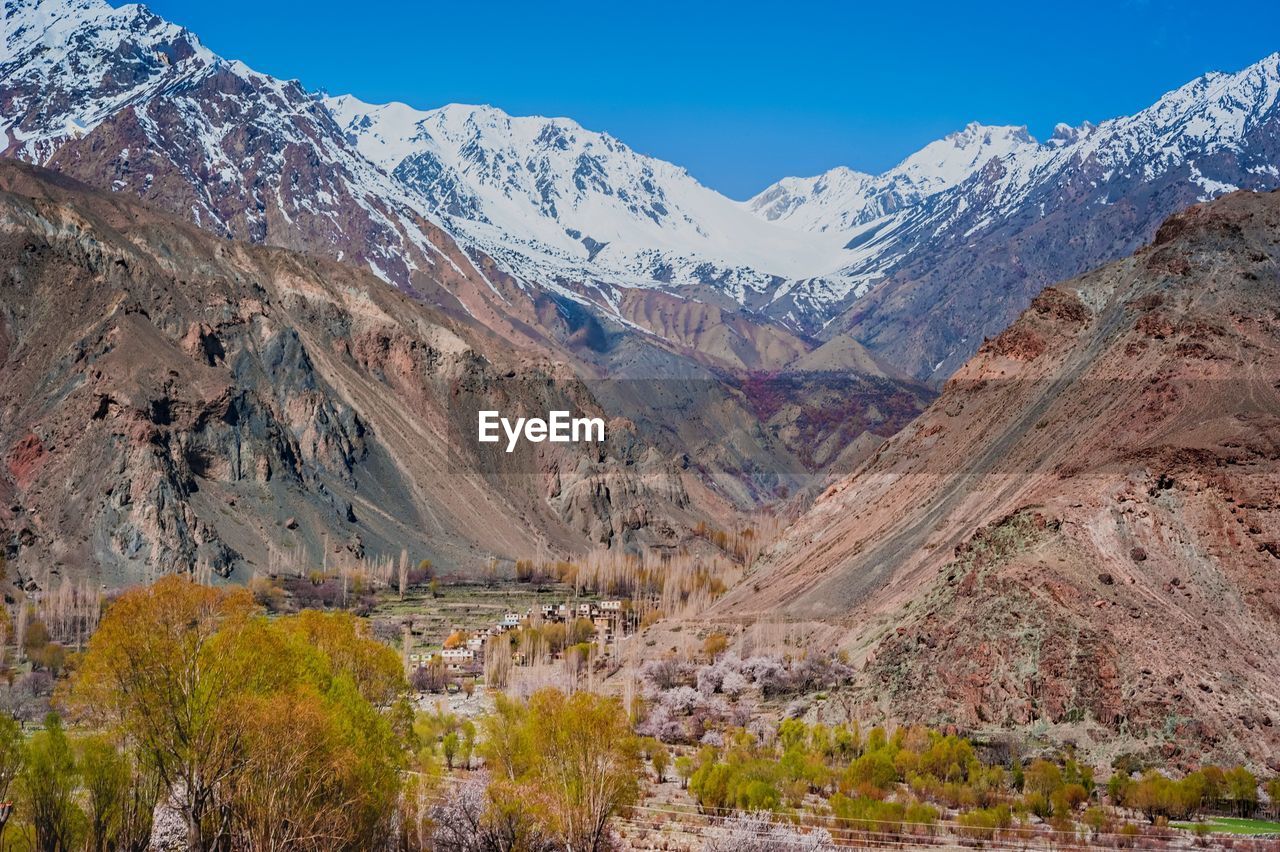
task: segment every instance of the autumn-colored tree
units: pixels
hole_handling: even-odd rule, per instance
[[[569,697],[556,690],[543,690],[534,694],[526,705],[500,701],[494,722],[487,721],[483,748],[489,765],[515,783],[509,787],[497,787],[496,800],[499,806],[525,807],[537,815],[547,834],[555,836],[564,849],[574,852],[602,849],[607,840],[609,820],[621,809],[633,803],[639,794],[638,780],[642,765],[638,738],[632,732],[620,700],[582,691]]]
[[[21,614],[26,616],[26,622],[21,632],[19,641],[24,652],[29,655],[34,651],[40,651],[50,640],[50,635],[45,623],[37,618],[32,617],[28,608],[24,608]]]
[[[238,764],[237,744],[227,717],[228,699],[245,685],[239,681],[246,660],[229,659],[226,631],[240,631],[256,608],[247,590],[207,587],[170,575],[150,586],[126,592],[109,607],[76,673],[70,697],[70,706],[97,721],[117,726],[156,771],[166,789],[175,792],[187,827],[188,848],[207,851],[217,831],[213,824],[219,787],[231,777]]]
[[[397,792],[394,755],[386,753],[391,744],[387,731],[370,738],[366,726],[386,728],[386,724],[361,709],[362,702],[349,684],[330,695],[321,695],[311,684],[264,696],[246,696],[237,702],[236,724],[243,762],[227,791],[226,800],[233,817],[233,834],[237,848],[260,850],[373,848],[379,827],[393,806]]]
[[[569,645],[582,644],[591,641],[595,633],[595,625],[590,619],[584,618],[579,618],[573,621],[565,641]]]
[[[134,748],[177,802],[187,824],[187,847],[196,852],[231,843],[254,849],[304,848],[315,849],[370,848],[377,844],[396,797],[400,736],[392,723],[399,717],[404,681],[396,652],[368,636],[365,623],[346,613],[308,612],[272,621],[258,614],[247,591],[212,589],[170,576],[147,588],[127,592],[108,610],[73,680],[69,703],[85,715],[117,730]]]
[[[1037,759],[1028,766],[1025,772],[1024,789],[1030,793],[1037,793],[1047,798],[1053,794],[1063,783],[1061,769],[1049,760]]]
[[[724,653],[728,646],[728,638],[724,633],[715,632],[708,635],[703,643],[703,652],[706,656],[708,660],[714,662],[720,655]]]

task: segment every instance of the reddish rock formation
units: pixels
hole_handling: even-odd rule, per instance
[[[1160,229],[1156,244],[1121,262],[1045,291],[1011,328],[989,343],[953,377],[936,403],[855,473],[830,488],[720,608],[725,617],[819,621],[842,628],[845,647],[865,662],[856,692],[865,708],[891,717],[975,727],[1036,725],[1039,731],[1101,749],[1138,748],[1174,763],[1242,760],[1261,768],[1280,748],[1280,566],[1280,252],[1280,195],[1238,193],[1174,216]]]

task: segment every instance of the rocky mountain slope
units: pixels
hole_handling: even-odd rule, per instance
[[[1280,660],[1271,650],[1280,640],[1280,225],[1280,193],[1239,193],[1191,208],[1162,224],[1153,243],[1127,259],[1043,291],[1023,315],[961,368],[929,410],[852,475],[832,486],[776,546],[762,567],[722,603],[724,618],[787,622],[852,651],[862,665],[854,695],[862,711],[980,728],[1019,726],[1079,742],[1150,750],[1174,762],[1240,758],[1275,771],[1280,744]]]
[[[603,415],[588,389],[570,373],[450,320],[364,271],[286,251],[224,240],[116,194],[99,194],[60,175],[9,161],[0,164],[0,536],[11,576],[43,578],[45,572],[98,572],[108,586],[199,565],[240,577],[275,564],[338,564],[398,557],[402,547],[454,570],[475,570],[491,557],[516,558],[622,543],[671,545],[718,504],[684,467],[645,445],[626,421],[611,422],[606,444],[522,444],[511,454],[476,441],[476,410],[542,414],[554,408]]]

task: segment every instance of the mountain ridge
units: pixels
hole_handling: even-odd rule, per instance
[[[1150,237],[1160,219],[1185,205],[1237,188],[1268,189],[1280,182],[1273,142],[1280,55],[1270,56],[1235,74],[1212,72],[1173,90],[1136,115],[1058,129],[1043,143],[1021,128],[970,124],[873,176],[842,167],[812,178],[785,178],[746,202],[733,201],[701,185],[679,166],[637,153],[609,134],[587,130],[570,119],[510,116],[496,108],[455,105],[420,111],[400,104],[367,105],[351,96],[324,96],[214,56],[192,34],[135,5],[113,9],[101,0],[25,0],[7,7],[0,93],[7,154],[106,180],[240,236],[346,258],[458,315],[470,314],[535,346],[558,345],[535,327],[531,298],[575,303],[626,329],[631,324],[619,307],[631,289],[655,289],[742,313],[808,338],[851,337],[891,368],[936,384],[1017,314],[1042,286],[1125,254]],[[1051,259],[1030,263],[1003,250],[1011,243],[1034,246],[1049,229],[1059,239]],[[250,128],[275,140],[259,152],[227,113],[232,109],[250,116]],[[214,187],[235,206],[176,187],[179,181]],[[1117,236],[1074,244],[1069,236],[1092,227]],[[165,147],[176,174],[143,152]],[[1110,211],[1140,204],[1146,216]],[[197,144],[177,144],[178,131]],[[36,109],[35,92],[50,93]]]

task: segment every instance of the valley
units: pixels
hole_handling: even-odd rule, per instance
[[[874,174],[840,166],[811,177],[784,177],[746,200],[729,199],[681,168],[568,118],[512,115],[493,106],[377,104],[255,71],[145,7],[90,0],[9,0],[0,33],[0,850],[382,850],[457,852],[647,849],[1019,848],[1275,849],[1280,790],[1280,286],[1280,54],[1192,79],[1130,115],[1058,127],[1042,141],[1023,127],[971,123]]]

